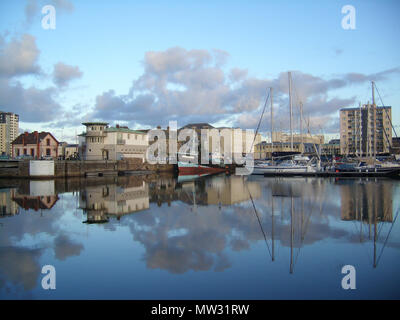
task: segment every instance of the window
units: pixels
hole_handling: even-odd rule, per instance
[[[23,151],[24,155],[27,155],[27,149],[24,149]]]
[[[51,150],[52,149],[48,148],[46,150],[46,156],[50,156],[51,154]]]
[[[50,146],[50,139],[48,139],[50,138],[46,139],[46,145],[49,146]]]
[[[20,149],[15,150],[17,151],[17,156],[20,156]]]
[[[31,147],[30,152],[31,156],[34,156],[34,149],[32,148]]]

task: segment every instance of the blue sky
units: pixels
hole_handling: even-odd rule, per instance
[[[277,126],[287,131],[287,71],[292,71],[294,87],[303,101],[305,112],[312,123],[314,133],[325,133],[332,137],[338,130],[338,110],[342,107],[357,105],[371,100],[370,80],[375,80],[385,104],[393,106],[393,121],[396,126],[400,124],[399,100],[400,48],[398,40],[400,3],[396,1],[205,1],[105,1],[31,0],[27,1],[1,1],[0,9],[0,109],[20,113],[20,127],[25,130],[50,130],[61,140],[74,141],[75,130],[82,131],[81,120],[106,120],[112,124],[124,123],[134,128],[152,127],[157,125],[168,126],[168,120],[178,120],[179,126],[196,121],[255,128],[265,99],[267,86],[273,86],[276,93]],[[41,25],[41,7],[46,4],[53,4],[56,10],[56,30],[44,30]],[[352,4],[356,10],[356,30],[343,30],[341,7]],[[269,119],[263,122],[263,130],[269,131]]]

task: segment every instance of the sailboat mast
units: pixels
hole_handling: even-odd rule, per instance
[[[301,101],[300,102],[300,131],[301,143],[302,151],[304,154],[304,150],[303,135],[303,124],[302,126],[303,118],[303,105]]]
[[[271,86],[270,90],[271,106],[271,159],[273,163],[273,147],[274,149],[273,140],[273,89]]]
[[[359,139],[360,153],[360,157],[364,156],[363,155],[362,138],[362,113],[361,102],[359,102]]]
[[[274,201],[272,193],[271,196],[271,203],[272,225],[271,237],[272,239],[272,261],[274,261],[275,246],[274,245]]]
[[[372,98],[373,116],[373,130],[374,130],[373,134],[374,144],[373,142],[374,152],[374,162],[375,164],[376,154],[376,148],[377,144],[376,139],[376,112],[375,95],[374,88],[375,84],[374,81],[371,82],[372,86]]]
[[[291,230],[290,241],[290,245],[291,249],[290,250],[290,272],[292,275],[293,271],[293,236],[294,232],[293,219],[293,214],[294,208],[293,197],[291,194]]]
[[[291,151],[293,151],[293,133],[292,122],[292,118],[293,114],[292,113],[292,96],[291,89],[292,91],[291,85],[292,87],[291,78],[291,72],[288,72],[289,88],[289,97],[290,115],[290,137],[291,147]]]

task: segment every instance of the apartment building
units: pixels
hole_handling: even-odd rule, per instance
[[[319,145],[320,144],[324,144],[324,135],[320,134],[321,135],[313,135],[309,133],[293,133],[293,142],[296,143],[310,143]],[[287,133],[281,132],[273,132],[272,135],[274,143],[283,143],[290,142],[291,140],[291,135]]]
[[[17,138],[19,130],[19,115],[9,112],[4,112],[0,111],[0,154],[12,155],[12,142]]]
[[[361,156],[371,156],[382,153],[388,153],[390,150],[392,139],[392,133],[391,122],[392,118],[390,106],[376,107],[375,105],[367,104],[359,108],[344,108],[340,110],[340,150],[342,155],[353,154]]]

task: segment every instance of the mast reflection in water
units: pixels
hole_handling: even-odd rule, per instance
[[[219,175],[180,179],[169,176],[135,176],[61,180],[0,182],[0,298],[5,299],[13,298],[66,299],[343,299],[376,299],[399,298],[400,232],[397,220],[399,209],[399,181],[382,179],[269,178],[252,176],[246,177]],[[41,267],[47,264],[54,265],[57,272],[57,289],[46,291],[41,288]],[[345,290],[341,289],[342,267],[349,264],[356,268],[357,290]]]

